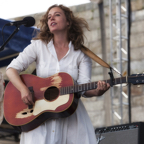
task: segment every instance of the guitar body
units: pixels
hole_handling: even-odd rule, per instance
[[[4,99],[4,112],[5,118],[9,124],[13,125],[14,126],[21,126],[21,130],[24,131],[29,131],[37,127],[47,120],[47,119],[58,118],[64,118],[69,116],[74,113],[77,107],[78,103],[78,98],[73,94],[66,94],[62,95],[60,89],[62,87],[72,86],[74,85],[72,77],[69,74],[65,73],[59,73],[47,78],[41,78],[34,75],[28,74],[21,75],[21,78],[27,87],[32,87],[34,92],[34,101],[35,103],[33,107],[29,107],[23,103],[20,92],[15,88],[11,82],[8,83],[5,90]]]

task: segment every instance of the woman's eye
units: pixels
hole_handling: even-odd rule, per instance
[[[56,16],[60,16],[60,14],[56,14]]]
[[[55,14],[55,16],[60,16],[60,14]],[[52,18],[50,17],[52,16],[48,17],[48,20]]]

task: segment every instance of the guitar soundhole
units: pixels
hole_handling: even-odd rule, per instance
[[[46,100],[50,101],[54,100],[58,97],[59,93],[59,89],[57,87],[53,86],[51,87],[50,87],[45,91],[44,96]]]

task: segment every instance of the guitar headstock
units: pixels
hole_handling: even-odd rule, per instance
[[[133,74],[130,76],[128,76],[128,83],[132,83],[133,85],[137,85],[144,84],[144,74]]]

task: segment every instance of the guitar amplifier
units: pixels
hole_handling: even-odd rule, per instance
[[[98,128],[95,130],[97,140],[97,144],[144,144],[144,123],[142,122],[137,122],[135,123],[127,124],[112,126],[108,127]]]

